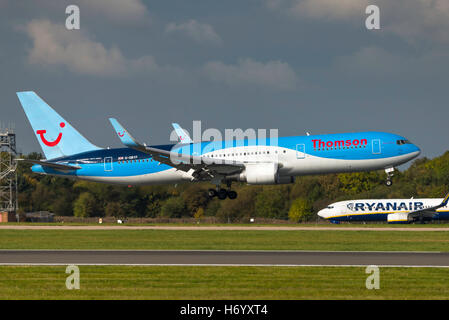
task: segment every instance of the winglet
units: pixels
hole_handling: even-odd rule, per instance
[[[177,123],[172,123],[172,125],[176,132],[182,144],[190,144],[194,142],[192,140],[185,130],[180,127]]]
[[[119,138],[124,145],[129,147],[132,148],[137,148],[142,147],[142,145],[136,141],[126,129],[114,118],[108,118],[111,123]]]

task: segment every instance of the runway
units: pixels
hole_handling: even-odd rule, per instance
[[[403,267],[449,267],[449,252],[360,252],[295,251],[226,251],[188,250],[184,251],[172,250],[167,251],[149,250],[0,250],[0,265],[67,265],[71,264],[80,265],[163,265],[196,266],[365,266],[369,265]]]

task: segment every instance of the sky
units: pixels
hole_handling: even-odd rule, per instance
[[[369,131],[384,131],[400,134],[419,146],[424,157],[434,158],[449,149],[449,1],[445,0],[226,0],[167,1],[121,0],[20,0],[0,0],[0,122],[4,127],[14,123],[19,151],[26,153],[41,150],[16,96],[17,91],[34,91],[91,141],[101,147],[119,147],[120,143],[108,121],[108,117],[116,117],[139,140],[148,144],[170,143],[171,123],[177,122],[191,133],[193,120],[202,120],[202,128],[233,129],[278,129],[281,136]],[[380,29],[368,30],[365,25],[367,5],[376,5],[380,11]],[[68,5],[78,5],[80,13],[80,30],[67,30],[66,24]]]

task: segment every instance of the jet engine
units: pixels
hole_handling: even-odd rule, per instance
[[[277,163],[256,163],[252,164],[246,164],[244,173],[240,174],[239,181],[245,181],[249,184],[256,185],[281,184],[286,184],[294,182],[294,176],[280,176],[278,170],[279,167]]]
[[[413,221],[409,218],[409,213],[407,212],[400,212],[398,213],[394,213],[388,214],[387,218],[387,222],[390,224],[407,224]]]

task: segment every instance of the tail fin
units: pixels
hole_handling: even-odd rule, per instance
[[[43,151],[47,159],[51,159],[80,153],[100,149],[100,148],[92,144],[55,111],[32,90],[27,92],[17,92],[18,97],[38,140]]]
[[[449,198],[449,193],[448,193],[443,200],[441,204],[441,206],[446,206],[448,204]]]

